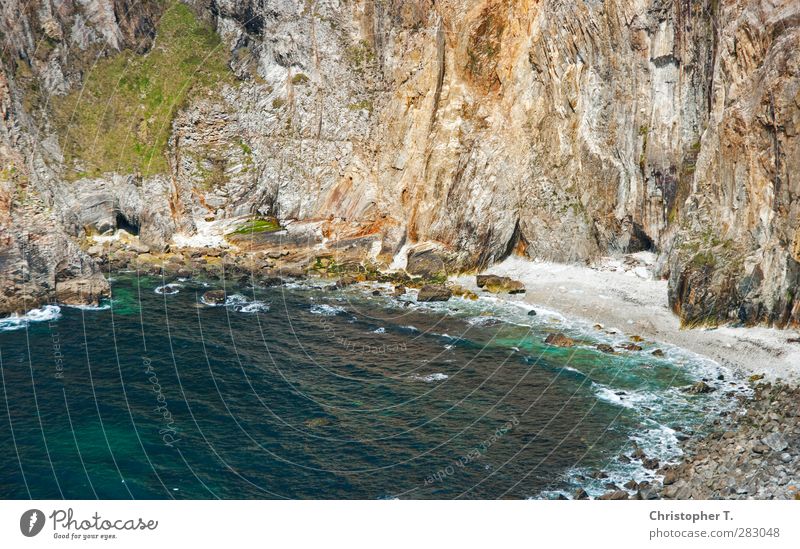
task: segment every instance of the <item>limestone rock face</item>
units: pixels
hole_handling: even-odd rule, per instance
[[[519,0],[316,0],[186,0],[196,19],[214,28],[228,59],[231,77],[181,100],[163,131],[164,174],[116,172],[66,180],[65,144],[70,137],[52,114],[52,102],[79,92],[96,59],[169,47],[159,41],[159,20],[175,2],[8,0],[0,12],[3,127],[0,158],[18,171],[4,174],[5,211],[20,210],[19,188],[51,210],[56,231],[77,239],[127,226],[155,251],[174,244],[175,235],[193,235],[202,224],[244,216],[275,217],[288,227],[315,227],[307,246],[386,266],[391,263],[437,277],[487,266],[511,254],[557,261],[588,261],[602,254],[650,249],[659,252],[662,274],[669,277],[670,304],[687,324],[731,321],[786,326],[800,324],[800,212],[798,179],[800,106],[800,5],[794,0],[615,0],[597,1]],[[284,235],[264,235],[249,247],[285,246]],[[20,227],[32,222],[15,212],[7,221]],[[131,131],[145,139],[148,120]]]

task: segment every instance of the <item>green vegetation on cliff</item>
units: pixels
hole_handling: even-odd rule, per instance
[[[228,235],[247,235],[259,233],[275,232],[281,230],[282,228],[278,220],[274,218],[257,218],[248,221],[242,224]]]
[[[227,54],[218,36],[208,24],[199,20],[187,6],[178,2],[170,2],[158,24],[156,39],[151,50],[143,55],[128,50],[98,61],[86,75],[83,87],[62,98],[54,98],[54,113],[69,179],[99,175],[105,172],[138,173],[145,176],[168,172],[166,147],[175,113],[193,96],[219,89],[221,84],[235,81],[227,65]]]

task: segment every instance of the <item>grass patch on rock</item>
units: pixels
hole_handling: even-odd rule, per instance
[[[228,55],[218,36],[208,24],[198,19],[188,6],[171,0],[158,23],[156,38],[150,51],[143,55],[127,50],[101,60],[87,73],[83,86],[67,96],[53,100],[54,115],[67,168],[66,178],[72,180],[86,176],[97,176],[105,172],[138,173],[144,176],[167,172],[169,167],[166,150],[174,114],[192,98],[202,92],[219,89],[221,83],[234,83],[234,78],[227,65]]]
[[[276,232],[284,229],[276,218],[257,218],[244,222],[226,236],[245,235]]]

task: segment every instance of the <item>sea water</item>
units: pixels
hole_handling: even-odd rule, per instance
[[[114,277],[112,302],[93,309],[48,306],[24,316],[0,320],[0,358],[2,376],[0,498],[506,498],[553,497],[581,486],[597,495],[608,482],[655,479],[658,473],[619,457],[637,446],[663,463],[680,458],[679,432],[702,432],[713,414],[733,406],[733,395],[747,389],[718,364],[681,349],[644,341],[642,351],[605,354],[593,347],[597,343],[620,344],[628,335],[603,331],[540,308],[534,317],[523,302],[486,297],[473,301],[455,298],[445,303],[417,303],[413,292],[397,298],[381,284],[331,291],[324,282],[303,282],[272,288],[226,286],[228,301],[216,307],[203,302],[203,293],[224,283],[139,277],[131,274]],[[561,331],[579,342],[574,348],[556,348],[543,343],[546,335]],[[692,395],[681,389],[703,378],[717,390],[712,394]],[[591,479],[600,470],[609,478]],[[659,347],[664,357],[650,354]]]

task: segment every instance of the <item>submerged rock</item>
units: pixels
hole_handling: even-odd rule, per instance
[[[562,333],[556,333],[550,334],[545,338],[545,343],[558,347],[572,347],[576,344],[575,340],[567,336]]]
[[[223,290],[212,290],[204,293],[202,297],[202,301],[210,305],[220,305],[225,304],[227,297],[227,293]]]
[[[605,353],[611,354],[615,354],[616,352],[614,348],[610,345],[601,343],[596,345],[596,348],[601,351]]]
[[[684,388],[682,390],[687,393],[692,394],[701,394],[710,393],[716,390],[703,381],[699,381],[692,385]]]

